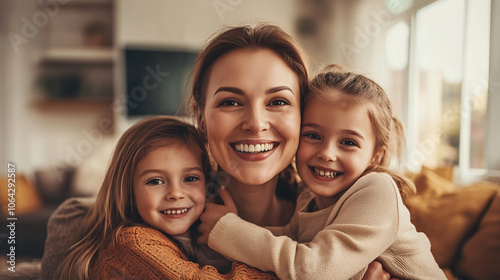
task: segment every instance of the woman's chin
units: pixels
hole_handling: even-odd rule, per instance
[[[263,185],[268,183],[277,177],[280,172],[285,169],[287,165],[280,164],[283,160],[278,161],[260,162],[249,162],[238,160],[226,160],[224,164],[219,166],[230,176],[229,180],[234,180],[237,182],[227,182],[231,184],[256,185]]]
[[[247,185],[263,185],[269,182],[275,178],[276,178],[279,173],[275,172],[257,172],[253,171],[255,172],[240,172],[237,175],[232,177],[237,180],[239,183]]]

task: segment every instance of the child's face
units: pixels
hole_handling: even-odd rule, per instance
[[[199,217],[204,210],[205,200],[205,179],[200,156],[185,147],[174,145],[152,150],[140,161],[134,174],[133,190],[138,211],[144,221],[157,229],[172,235],[185,234],[189,228]]]
[[[338,105],[337,99],[329,94],[326,100],[314,99],[308,102],[305,108],[302,125],[300,142],[297,154],[297,169],[302,179],[316,196],[315,200],[320,209],[327,207],[335,202],[334,196],[350,187],[366,169],[372,161],[375,142],[375,137],[367,111],[366,106],[358,105]]]

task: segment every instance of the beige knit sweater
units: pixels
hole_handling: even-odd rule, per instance
[[[394,275],[404,279],[447,279],[430,253],[430,244],[424,233],[418,233],[410,220],[410,213],[403,203],[398,189],[390,176],[382,173],[371,173],[362,177],[341,196],[336,204],[319,211],[309,212],[308,207],[313,201],[313,194],[307,190],[298,197],[296,213],[287,227],[265,229],[245,221],[234,214],[228,214],[221,218],[209,235],[209,246],[227,257],[267,271],[274,271],[280,279],[360,279],[367,265],[376,259],[382,262],[385,269]]]

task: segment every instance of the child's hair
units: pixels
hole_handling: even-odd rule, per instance
[[[393,114],[390,101],[384,90],[376,83],[372,80],[362,75],[347,71],[337,65],[329,65],[311,81],[311,88],[309,93],[305,98],[305,107],[310,100],[317,98],[321,98],[328,94],[326,89],[334,89],[340,92],[340,102],[344,102],[348,104],[361,104],[366,106],[375,137],[375,143],[374,152],[379,151],[383,151],[381,157],[372,165],[368,167],[364,174],[375,171],[384,172],[392,176],[401,192],[402,197],[404,198],[415,193],[415,188],[413,183],[406,178],[388,170],[392,160],[396,160],[399,163],[405,143],[404,131],[401,123]]]
[[[199,154],[205,177],[208,178],[210,171],[210,165],[205,143],[195,127],[173,117],[162,116],[148,119],[136,124],[126,131],[120,139],[115,149],[102,185],[98,193],[95,203],[86,215],[82,224],[83,234],[79,242],[72,246],[60,268],[61,279],[89,279],[88,271],[98,251],[110,242],[114,242],[121,229],[136,224],[144,224],[136,208],[133,191],[133,177],[139,161],[145,157],[149,151],[158,148],[170,146],[186,146],[194,153]]]

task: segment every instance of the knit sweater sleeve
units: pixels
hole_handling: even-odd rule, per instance
[[[241,263],[234,263],[231,271],[226,274],[221,274],[213,267],[208,265],[200,268],[198,264],[191,262],[170,239],[158,231],[150,228],[138,226],[124,228],[117,238],[115,246],[110,244],[103,250],[98,255],[90,271],[90,278],[93,279],[276,279],[275,275],[271,273],[266,273]]]
[[[388,176],[368,174],[360,179],[341,197],[330,216],[334,216],[333,221],[323,228],[319,228],[317,233],[309,243],[299,243],[286,236],[275,236],[268,230],[242,220],[234,214],[228,214],[221,218],[209,235],[209,246],[229,258],[235,260],[243,262],[266,271],[274,271],[280,279],[348,279],[362,270],[378,256],[386,250],[394,240],[398,227],[397,190]],[[299,227],[319,227],[304,220]]]

